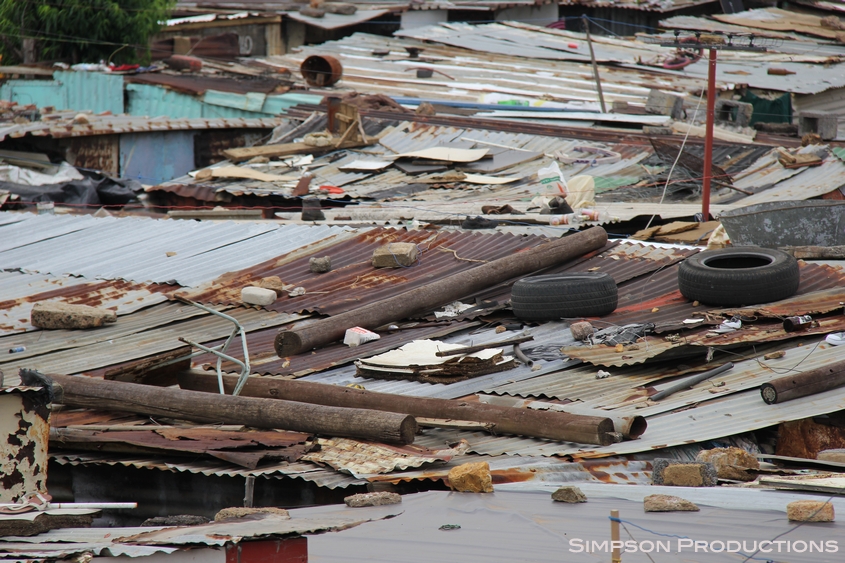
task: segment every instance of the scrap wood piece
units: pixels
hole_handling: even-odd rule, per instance
[[[845,259],[845,246],[798,246],[794,247],[782,247],[778,249],[791,255],[797,259],[835,259],[840,260]]]
[[[660,226],[659,230],[654,234],[664,236],[681,233],[695,229],[701,224],[697,222],[674,221],[665,225]]]
[[[818,166],[823,163],[823,159],[817,155],[812,153],[802,153],[792,154],[782,149],[778,149],[778,162],[785,168],[791,169],[803,167]]]
[[[339,146],[314,147],[303,143],[289,143],[270,145],[255,147],[235,148],[226,150],[223,153],[226,158],[234,162],[241,162],[259,156],[264,156],[270,158],[301,154],[316,154],[324,152],[330,152],[339,149],[356,148],[366,146],[372,144],[376,139],[372,138],[368,138],[367,142],[359,140],[347,140]]]
[[[265,173],[249,168],[233,166],[215,168],[208,168],[198,171],[195,177],[198,180],[203,180],[213,178],[242,179],[248,179],[266,182],[286,182],[299,180],[299,176],[293,175],[281,175]]]

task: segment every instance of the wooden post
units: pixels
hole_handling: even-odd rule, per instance
[[[717,53],[716,49],[710,48],[709,53],[708,82],[707,97],[707,104],[704,157],[702,195],[702,222],[706,222],[710,220],[710,202],[712,173],[713,145],[713,131],[715,116],[716,80]]]
[[[241,424],[258,428],[280,429],[340,437],[347,437],[403,445],[413,443],[417,427],[416,419],[407,415],[370,410],[335,407],[288,401],[215,394],[96,379],[84,376],[50,375],[54,383],[55,402],[66,406],[131,412],[152,416],[172,418],[208,423]]]
[[[610,511],[611,521],[611,534],[612,556],[611,563],[621,563],[621,550],[618,546],[621,544],[620,537],[619,510],[614,509]]]
[[[278,332],[275,341],[275,350],[280,357],[292,356],[335,341],[343,337],[347,329],[358,326],[371,329],[417,314],[425,312],[500,283],[562,263],[605,246],[608,234],[600,227],[594,227],[494,261],[475,267],[380,301],[311,323],[301,328]]]
[[[812,395],[837,388],[845,385],[845,360],[830,365],[810,370],[802,373],[790,374],[763,384],[761,388],[761,395],[766,404],[777,404],[794,399]]]
[[[264,397],[351,408],[361,408],[407,414],[415,417],[472,421],[493,424],[493,429],[496,433],[513,434],[545,439],[591,444],[607,445],[612,442],[613,423],[611,418],[554,411],[543,411],[500,406],[465,401],[407,396],[394,394],[380,393],[359,389],[265,376],[248,378],[239,396]],[[180,373],[179,383],[182,388],[213,393],[217,390],[217,375],[193,372]],[[238,378],[234,376],[224,376],[224,388],[230,394]]]
[[[245,482],[245,487],[244,508],[252,508],[254,503],[254,493],[255,475],[247,475]]]
[[[586,15],[582,15],[582,20],[584,24],[586,33],[586,38],[588,43],[591,59],[594,76],[596,83],[599,100],[602,113],[607,113],[601,85],[601,82],[590,33],[590,28],[589,19]]]

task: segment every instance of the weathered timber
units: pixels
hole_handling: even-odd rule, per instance
[[[795,399],[816,394],[837,388],[845,385],[845,362],[838,362],[830,365],[800,373],[792,374],[764,383],[761,387],[761,395],[764,401],[769,404],[776,404]]]
[[[435,352],[436,357],[446,357],[470,354],[494,348],[503,347],[526,342],[533,340],[533,336],[525,336],[492,343],[469,346],[463,348],[445,351]]]
[[[465,401],[416,397],[374,392],[360,389],[270,377],[250,377],[241,392],[241,396],[264,397],[352,408],[361,408],[408,414],[417,417],[472,421],[492,424],[492,432],[521,435],[531,437],[588,444],[607,445],[615,441],[609,433],[614,431],[613,421],[607,417],[579,415],[556,411],[545,411],[508,407]],[[212,392],[218,389],[216,375],[190,371],[179,374],[179,384],[184,389]],[[239,378],[234,376],[224,376],[224,387],[230,393]]]
[[[101,380],[83,376],[51,375],[57,402],[67,406],[121,411],[208,423],[242,424],[258,428],[283,429],[339,437],[348,437],[402,445],[413,443],[417,427],[416,420],[411,416],[380,411],[326,406],[306,403],[260,398],[214,394],[195,391],[156,387],[131,383]]]
[[[845,246],[832,246],[828,247],[820,246],[798,246],[794,247],[784,247],[779,249],[793,256],[797,259],[833,259],[840,260],[845,259]]]
[[[488,263],[483,264],[383,300],[318,321],[301,328],[278,332],[275,341],[275,350],[280,357],[292,356],[340,339],[347,329],[357,326],[371,329],[430,310],[503,282],[562,263],[603,247],[607,241],[607,233],[600,227],[594,227]]]
[[[254,147],[234,148],[223,151],[223,154],[230,160],[235,163],[244,161],[258,156],[262,156],[270,158],[302,154],[315,154],[329,152],[340,149],[355,148],[373,144],[370,142],[364,142],[360,140],[346,140],[338,146],[331,145],[322,147],[309,145],[305,143],[287,143]]]

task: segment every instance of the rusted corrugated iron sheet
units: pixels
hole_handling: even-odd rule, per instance
[[[419,327],[383,333],[381,339],[363,344],[357,347],[350,347],[340,343],[331,344],[313,353],[309,352],[285,358],[277,357],[274,347],[274,341],[279,329],[274,328],[248,333],[247,340],[252,372],[264,375],[291,375],[296,377],[350,363],[362,357],[367,357],[388,351],[412,340],[430,338],[436,338],[467,329],[477,324],[465,321],[439,324],[422,323]],[[216,365],[216,357],[207,354],[194,358],[194,365],[204,365],[210,369]],[[243,360],[243,354],[240,346],[232,346],[228,352],[234,357]],[[223,362],[224,369],[235,371],[239,369],[233,364]],[[219,340],[206,345],[213,346],[222,344],[223,340]]]
[[[128,83],[148,84],[163,86],[176,91],[192,95],[200,95],[209,90],[243,94],[258,92],[266,94],[286,92],[289,88],[286,81],[263,77],[252,77],[248,79],[234,79],[227,77],[217,77],[197,75],[178,75],[159,73],[144,73],[146,74],[126,75],[123,80]]]
[[[403,470],[437,462],[448,462],[455,456],[464,453],[459,449],[448,449],[434,450],[416,445],[396,446],[364,442],[343,438],[321,439],[317,440],[321,449],[304,455],[302,459],[323,465],[327,465],[337,470],[349,473],[358,478],[368,475],[390,473],[396,470]]]
[[[740,314],[744,316],[750,316],[754,315],[779,318],[793,315],[820,314],[828,313],[842,308],[845,301],[845,287],[838,285],[832,288],[802,294],[771,304],[731,309],[725,309],[717,312],[727,315]],[[807,288],[820,280],[813,280],[802,271],[801,285]],[[816,275],[820,277],[830,275],[829,271],[820,272]],[[828,270],[841,271],[827,266],[819,266]]]
[[[63,142],[68,143],[67,155],[69,160],[75,167],[101,171],[116,176],[120,176],[119,149],[119,135],[101,135],[90,137],[75,137]]]
[[[410,231],[379,228],[321,250],[316,254],[303,256],[281,266],[276,258],[250,268],[221,276],[207,290],[191,293],[190,298],[199,302],[240,304],[240,291],[244,286],[255,285],[264,277],[278,276],[284,283],[304,287],[307,294],[293,298],[282,296],[267,309],[280,312],[309,311],[330,315],[334,315],[384,299],[479,265],[483,262],[489,262],[538,245],[547,240],[543,237],[446,231]],[[373,251],[380,246],[396,242],[415,243],[422,252],[418,263],[412,266],[392,269],[373,269],[371,260]],[[309,270],[309,258],[328,255],[332,257],[332,272],[316,275]]]
[[[291,462],[297,461],[314,448],[310,435],[296,432],[268,431],[237,431],[195,427],[191,428],[158,428],[123,430],[89,430],[82,428],[55,428],[51,434],[52,444],[57,447],[75,449],[90,449],[128,453],[163,453],[173,455],[196,454],[206,454],[253,470],[263,458],[269,458]]]

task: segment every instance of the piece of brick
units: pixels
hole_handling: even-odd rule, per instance
[[[60,302],[39,302],[34,305],[31,312],[31,322],[34,326],[45,329],[87,329],[101,326],[106,323],[116,322],[117,316],[115,311],[82,305],[73,305]]]
[[[831,522],[835,520],[834,508],[831,502],[825,501],[801,500],[792,502],[787,505],[787,516],[789,521],[810,522]]]
[[[686,462],[662,458],[657,458],[652,463],[653,470],[652,475],[652,484],[657,485],[694,487],[717,486],[717,473],[713,464],[704,462]]]
[[[476,462],[474,463],[468,463],[452,468],[448,475],[448,483],[451,489],[460,492],[487,493],[493,492],[492,479],[489,468],[488,462]]]
[[[734,447],[727,448],[716,448],[699,452],[696,458],[696,461],[712,463],[716,470],[718,478],[723,479],[746,481],[752,481],[757,477],[745,470],[750,469],[759,469],[759,462],[756,457],[740,448]]]
[[[353,508],[375,506],[389,505],[401,503],[401,495],[391,492],[372,492],[352,495],[344,498],[346,505]]]
[[[411,266],[416,263],[418,256],[418,249],[416,245],[412,243],[389,243],[374,250],[373,254],[372,263],[375,268],[394,268]]]

